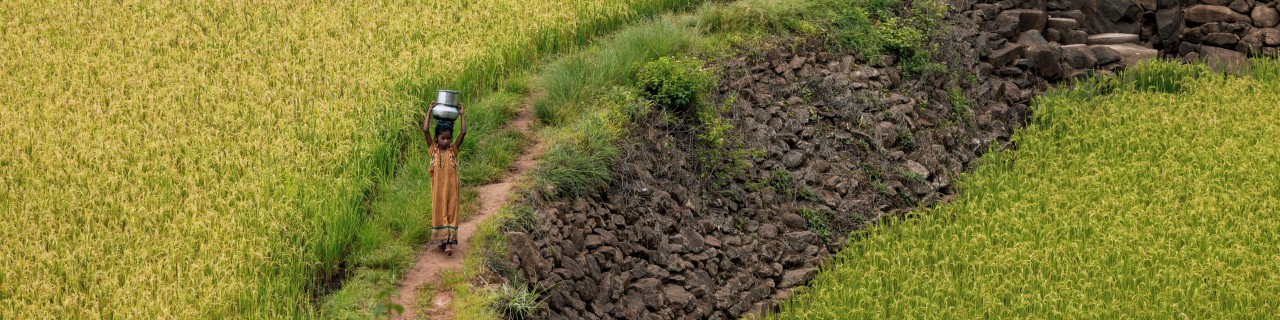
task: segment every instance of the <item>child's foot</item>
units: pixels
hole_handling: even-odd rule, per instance
[[[450,246],[446,246],[444,250],[447,256],[452,256],[452,255],[454,251],[452,247]]]

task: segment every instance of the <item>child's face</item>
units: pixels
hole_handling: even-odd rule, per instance
[[[442,131],[441,133],[437,134],[436,139],[437,144],[441,148],[447,148],[451,144],[452,140],[452,131]]]

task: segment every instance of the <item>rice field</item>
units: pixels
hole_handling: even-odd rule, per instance
[[[954,202],[925,211],[919,218],[898,219],[856,235],[848,247],[829,263],[810,286],[788,301],[778,318],[797,319],[874,318],[1107,318],[1196,318],[1265,319],[1280,313],[1280,127],[1280,62],[1256,61],[1253,78],[1210,75],[1199,67],[1157,63],[1137,72],[1077,89],[1051,93],[1036,101],[1035,121],[1015,136],[1017,150],[992,154],[971,174],[963,177],[960,195]]]
[[[425,105],[430,93],[442,85],[477,93],[544,53],[572,46],[633,17],[680,6],[691,0],[383,1],[348,3],[297,1],[200,1],[98,2],[21,0],[0,2],[0,216],[0,318],[276,318],[316,316],[312,300],[321,285],[335,276],[359,222],[365,190],[394,166],[398,146]]]

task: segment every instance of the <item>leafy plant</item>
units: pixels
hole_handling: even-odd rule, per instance
[[[686,112],[695,110],[702,105],[704,97],[715,85],[715,79],[711,73],[703,68],[704,63],[699,59],[688,57],[662,57],[645,65],[638,74],[636,83],[646,95],[648,99],[654,102],[657,106],[679,112]]]

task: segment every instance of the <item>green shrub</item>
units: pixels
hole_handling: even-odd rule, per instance
[[[685,57],[664,57],[655,61],[649,62],[643,67],[637,76],[637,84],[651,101],[660,107],[679,112],[685,112],[694,110],[702,104],[703,97],[715,84],[715,79],[710,72],[702,68],[703,63],[700,59]]]

